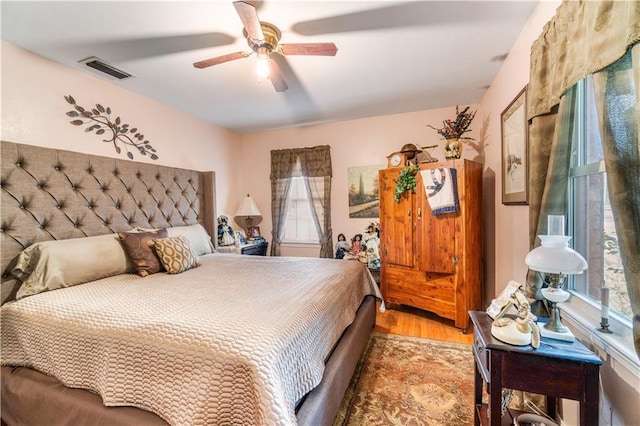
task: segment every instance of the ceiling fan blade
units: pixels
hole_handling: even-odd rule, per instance
[[[338,49],[334,43],[296,43],[292,44],[282,44],[277,47],[277,50],[284,55],[306,55],[329,56],[335,56]]]
[[[284,77],[278,65],[275,61],[271,60],[269,62],[269,77],[274,87],[277,92],[283,92],[287,90],[288,86],[284,79]]]
[[[248,36],[249,37],[254,40],[264,40],[264,37],[260,22],[255,7],[252,5],[243,1],[234,1],[233,4],[243,24]]]
[[[243,58],[247,57],[252,53],[242,52],[233,53],[196,62],[192,65],[195,67],[200,69],[209,67],[215,65],[234,60]]]

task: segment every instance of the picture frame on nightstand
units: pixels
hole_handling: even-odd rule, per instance
[[[251,238],[252,239],[261,237],[260,228],[257,226],[252,226],[248,228],[249,232],[249,238]]]

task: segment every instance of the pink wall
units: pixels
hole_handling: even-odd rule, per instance
[[[486,124],[487,157],[485,163],[484,202],[485,234],[490,237],[485,239],[485,304],[504,288],[509,280],[525,282],[527,269],[524,259],[529,250],[528,242],[529,212],[528,206],[503,205],[501,199],[501,113],[529,81],[530,51],[531,45],[540,35],[544,25],[553,17],[561,1],[544,1],[539,3],[524,28],[480,104],[484,115],[483,119]]]
[[[61,65],[6,42],[2,42],[1,140],[75,151],[117,158],[126,158],[124,154],[118,155],[111,144],[102,142],[102,138],[94,133],[86,133],[83,127],[69,124],[70,118],[64,114],[73,109],[64,99],[64,95],[72,95],[80,106],[93,107],[96,103],[111,107],[114,115],[119,115],[124,122],[139,128],[157,151],[159,159],[155,161],[134,152],[134,160],[184,168],[216,171],[218,213],[235,212],[242,194],[240,190],[241,180],[240,170],[236,166],[241,160],[241,139],[238,134],[221,128],[114,85],[108,81]]]

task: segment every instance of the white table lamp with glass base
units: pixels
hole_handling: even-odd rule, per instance
[[[530,269],[541,273],[548,283],[548,287],[541,289],[542,296],[549,301],[550,309],[550,317],[548,323],[538,323],[541,336],[556,339],[568,341],[574,341],[575,337],[568,328],[561,323],[558,304],[567,300],[570,294],[562,288],[567,276],[573,274],[582,274],[587,268],[587,262],[580,254],[568,246],[571,237],[564,235],[564,216],[549,215],[548,220],[548,229],[549,235],[538,235],[541,244],[526,255],[525,262]]]

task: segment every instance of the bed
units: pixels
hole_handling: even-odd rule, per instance
[[[203,236],[214,235],[215,173],[200,172],[6,142],[2,142],[1,256],[2,260],[2,420],[8,424],[285,424],[317,425],[331,424],[375,321],[377,287],[364,264],[327,259],[305,259],[241,256],[208,252]],[[113,245],[114,233],[150,233],[159,230],[172,234],[155,240],[157,245],[186,241],[185,258],[192,258],[192,266],[175,274],[164,272],[141,278],[127,262],[124,273],[106,274],[78,285],[25,295],[31,279],[16,272],[32,248],[47,246],[47,255],[87,266],[69,269],[63,277],[51,272],[52,282],[70,283],[93,265],[108,265],[106,254],[93,261],[90,248],[97,240]]]

